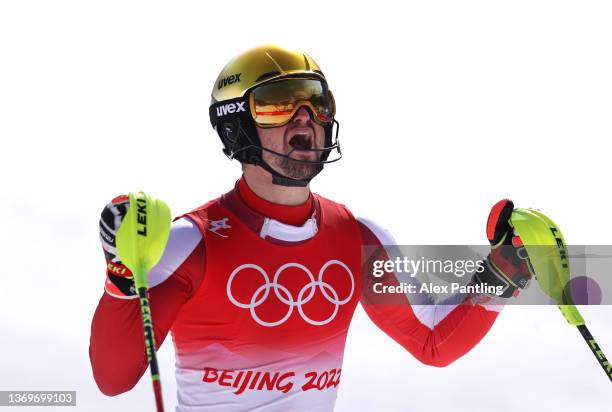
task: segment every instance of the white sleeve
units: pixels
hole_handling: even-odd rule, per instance
[[[169,238],[166,247],[160,260],[150,271],[148,277],[149,288],[160,284],[170,277],[175,271],[191,254],[202,238],[201,233],[196,224],[187,217],[185,217],[172,222]]]

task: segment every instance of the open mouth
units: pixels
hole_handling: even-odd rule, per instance
[[[311,135],[303,133],[299,133],[290,138],[289,144],[292,150],[312,150],[312,139]]]

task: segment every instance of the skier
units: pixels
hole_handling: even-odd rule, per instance
[[[450,364],[473,348],[489,330],[503,305],[491,304],[486,296],[469,296],[452,306],[412,305],[407,295],[391,305],[377,305],[362,297],[362,246],[395,244],[391,234],[370,220],[354,217],[346,207],[309,191],[309,182],[327,164],[341,158],[334,100],[322,70],[308,54],[268,45],[247,51],[230,61],[222,70],[213,88],[209,117],[222,142],[225,155],[242,163],[242,176],[231,191],[174,220],[162,260],[149,272],[150,304],[158,348],[171,330],[176,352],[176,377],[178,385],[178,411],[186,412],[212,410],[332,411],[341,377],[345,336],[359,300],[374,323],[424,364],[441,367]],[[100,222],[100,233],[107,264],[105,289],[93,318],[89,351],[94,377],[102,393],[113,396],[132,389],[147,368],[139,307],[130,270],[120,262],[115,249],[115,236],[129,205],[126,196],[118,196],[104,208]],[[492,208],[487,225],[487,236],[493,248],[483,272],[474,274],[472,283],[504,286],[503,300],[511,297],[526,286],[531,276],[523,261],[501,251],[500,245],[521,248],[520,240],[507,223],[514,204],[504,199]]]

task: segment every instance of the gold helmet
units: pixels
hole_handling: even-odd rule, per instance
[[[264,45],[247,51],[235,57],[224,67],[213,86],[211,103],[209,113],[212,126],[217,132],[224,146],[223,152],[231,159],[261,166],[272,174],[274,183],[290,186],[305,186],[323,168],[323,164],[340,160],[341,154],[338,139],[338,122],[334,119],[335,111],[335,102],[324,75],[317,63],[306,53],[287,49],[274,45]],[[318,164],[316,172],[309,179],[296,179],[285,176],[276,171],[262,159],[262,151],[268,151],[276,155],[289,158],[288,154],[279,153],[262,147],[257,132],[257,126],[265,128],[283,126],[289,122],[301,107],[306,107],[313,120],[325,128],[325,143],[322,149],[309,149],[318,152],[319,160],[315,161],[298,159],[291,160]],[[334,159],[328,160],[329,155],[335,149],[338,154]]]

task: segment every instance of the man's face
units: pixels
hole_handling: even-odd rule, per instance
[[[321,152],[316,152],[309,149],[321,149],[324,144],[325,133],[323,126],[311,120],[310,113],[305,107],[301,107],[289,123],[283,126],[271,128],[263,128],[257,127],[258,134],[262,147],[291,156],[288,159],[263,150],[262,159],[279,173],[285,176],[296,179],[306,179],[316,174],[320,170],[321,165],[290,160],[295,159],[314,161],[320,160]]]

